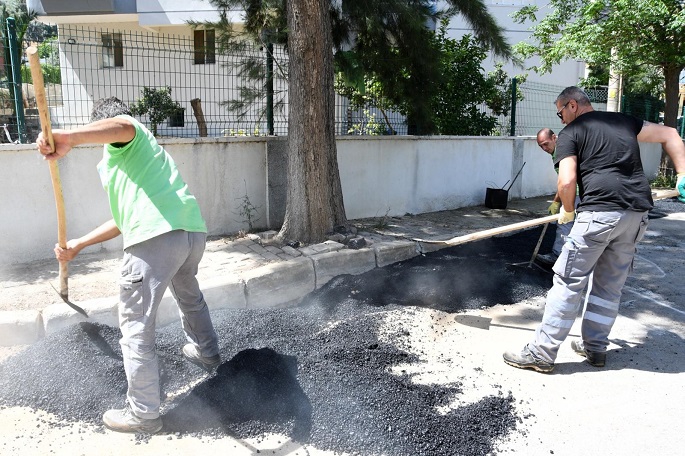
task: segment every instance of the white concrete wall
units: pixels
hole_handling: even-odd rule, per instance
[[[482,204],[487,186],[500,186],[512,177],[512,153],[513,139],[498,137],[481,138],[459,137],[406,137],[399,139],[392,137],[339,137],[338,142],[339,165],[347,215],[349,219],[390,215],[403,215],[407,213],[422,213]]]
[[[555,193],[556,179],[549,156],[538,148],[534,138],[469,137],[338,137],[338,158],[347,217],[351,219],[388,215],[401,216],[407,213],[422,213],[483,204],[487,187],[502,187],[526,163],[521,174],[509,191],[511,200]],[[257,229],[266,226],[267,189],[266,166],[267,138],[220,138],[216,139],[160,139],[161,143],[175,160],[190,189],[197,197],[211,235],[235,233],[248,227],[238,212],[241,200],[246,194],[258,211]],[[2,144],[0,148],[0,214],[0,256],[2,264],[12,264],[50,258],[57,236],[56,212],[48,164],[40,158],[32,145]],[[112,217],[95,167],[101,156],[101,147],[77,147],[59,164],[67,217],[68,238],[79,237]],[[643,163],[648,177],[656,177],[661,151],[660,146],[651,144],[643,147]],[[102,245],[89,247],[92,252],[98,249],[117,250],[121,248],[121,237]]]
[[[223,138],[202,140],[178,139],[160,142],[172,156],[191,191],[198,199],[210,235],[234,233],[247,227],[239,213],[240,200],[246,195],[258,209],[259,223],[266,223],[266,205],[265,141],[251,138],[240,139]],[[5,264],[22,263],[38,259],[49,258],[57,237],[57,221],[54,196],[47,162],[39,157],[33,145],[4,145],[0,146],[0,199],[0,235],[5,240],[0,247],[0,261]],[[65,205],[68,238],[79,237],[111,218],[106,196],[95,168],[102,155],[101,146],[79,146],[58,162]],[[87,251],[121,249],[123,240],[119,237],[104,244],[89,247]]]

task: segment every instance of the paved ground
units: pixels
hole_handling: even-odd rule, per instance
[[[679,425],[685,418],[685,322],[685,286],[680,275],[685,244],[682,234],[685,223],[685,207],[674,202],[665,210],[655,213],[624,292],[621,313],[614,328],[606,369],[594,369],[571,351],[568,342],[562,346],[554,374],[546,375],[512,368],[501,362],[502,351],[519,347],[528,341],[543,312],[544,296],[536,296],[511,304],[460,312],[410,306],[387,312],[386,325],[406,328],[404,344],[421,361],[392,367],[391,371],[399,375],[409,374],[417,384],[437,384],[462,383],[463,391],[447,408],[463,407],[489,395],[513,395],[519,422],[515,430],[496,444],[495,454],[567,455],[588,454],[617,455],[637,454],[654,455],[681,454],[685,441]],[[42,411],[14,408],[0,410],[0,454],[28,454],[193,454],[199,451],[220,451],[230,454],[332,454],[278,435],[254,439],[243,439],[161,435],[143,441],[133,436],[100,431],[81,423],[57,423]],[[545,198],[510,204],[508,211],[495,211],[479,208],[395,219],[358,221],[359,226],[375,226],[386,235],[442,239],[545,215]],[[247,259],[233,250],[238,244],[217,239],[210,246],[202,274],[209,273],[214,268],[250,267],[247,261],[281,261],[261,255]],[[26,279],[33,269],[27,268],[23,274],[3,275],[3,286],[10,288],[30,287],[55,277],[48,274],[40,280]],[[116,272],[116,260],[96,258],[83,264],[83,275]],[[0,350],[0,358],[21,352],[21,347]],[[580,328],[574,327],[570,335],[577,338]],[[456,261],[469,261],[455,252]],[[453,454],[463,454],[456,447]],[[391,338],[383,342],[397,343]]]
[[[548,196],[510,202],[507,209],[489,209],[483,206],[464,208],[456,210],[400,217],[362,219],[353,221],[367,241],[379,243],[391,239],[447,239],[482,230],[545,216]],[[268,264],[272,264],[315,253],[311,247],[292,248],[269,245],[256,235],[239,238],[231,236],[213,238],[209,240],[198,274],[200,281],[250,270]],[[58,265],[54,258],[17,265],[0,265],[0,311],[13,310],[40,310],[51,304],[60,302],[54,287],[59,288]],[[69,265],[69,299],[76,303],[92,299],[118,295],[117,278],[121,255],[120,251],[81,254]]]

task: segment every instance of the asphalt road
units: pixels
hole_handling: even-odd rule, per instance
[[[161,329],[158,350],[164,366],[165,429],[156,436],[131,436],[104,431],[98,423],[100,414],[109,406],[119,406],[125,388],[115,331],[108,327],[78,326],[28,347],[0,364],[0,454],[180,454],[215,451],[231,454],[454,454],[657,455],[681,453],[685,440],[677,424],[685,420],[685,308],[682,276],[685,212],[681,203],[659,202],[624,292],[620,315],[613,330],[606,368],[593,368],[563,344],[553,375],[515,369],[502,363],[501,352],[526,344],[541,316],[551,276],[537,269],[511,265],[528,260],[540,229],[447,249],[356,276],[340,276],[310,295],[297,308],[226,311],[214,315],[221,339],[224,362],[216,376],[208,378],[180,360],[181,332],[174,325]],[[579,328],[574,326],[570,337],[579,337]]]

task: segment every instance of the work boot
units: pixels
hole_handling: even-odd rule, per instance
[[[143,433],[154,434],[158,432],[162,429],[163,425],[161,418],[147,419],[137,417],[131,409],[129,403],[122,409],[115,409],[109,410],[103,414],[103,421],[106,427],[114,431],[132,433]]]
[[[200,352],[196,345],[189,343],[184,346],[182,351],[185,358],[190,362],[205,370],[210,373],[214,371],[221,363],[220,355],[216,355],[211,357],[203,357]]]
[[[582,341],[580,340],[575,340],[571,342],[571,348],[578,354],[585,357],[588,363],[595,367],[604,367],[606,359],[606,352],[597,352],[586,350]]]
[[[549,254],[540,254],[536,255],[536,260],[541,263],[548,266],[553,266],[557,260],[558,256],[551,253]]]
[[[532,369],[539,372],[548,373],[554,369],[554,363],[550,363],[534,356],[532,352],[526,347],[519,353],[505,352],[503,355],[504,362],[514,367],[525,369]]]

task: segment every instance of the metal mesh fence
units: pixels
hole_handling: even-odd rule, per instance
[[[155,89],[171,87],[171,97],[179,106],[178,113],[156,127],[160,136],[192,137],[201,136],[201,127],[206,128],[207,136],[263,134],[266,130],[266,120],[261,106],[248,106],[239,111],[230,111],[227,104],[250,86],[264,87],[264,80],[252,81],[238,76],[242,66],[252,59],[265,57],[264,50],[257,47],[247,48],[244,55],[228,57],[216,54],[215,49],[207,45],[206,37],[201,41],[193,37],[103,29],[97,30],[83,27],[60,26],[58,40],[54,42],[61,70],[59,80],[45,84],[53,125],[60,128],[69,128],[88,123],[93,101],[114,95],[129,105],[141,99],[143,87]],[[287,125],[285,113],[277,108],[274,112],[274,134],[285,134]],[[274,78],[274,93],[286,94],[285,84],[282,78]],[[284,54],[283,49],[275,48],[274,54]],[[148,116],[141,116],[144,121],[149,122]]]
[[[546,127],[558,132],[563,126],[560,120],[556,115],[556,109],[554,103],[557,97],[565,87],[535,82],[523,82],[517,87],[523,99],[518,101],[516,105],[515,134],[519,136],[527,136],[536,135],[539,130]],[[605,111],[607,106],[608,87],[596,87],[585,89],[595,110]]]
[[[40,43],[23,43],[22,56],[29,45],[38,45],[43,69],[51,120],[55,128],[71,128],[88,123],[93,102],[101,98],[115,96],[130,105],[140,100],[144,89],[171,89],[170,98],[178,104],[173,113],[155,127],[159,136],[187,137],[248,136],[268,134],[287,135],[287,52],[280,46],[267,47],[242,42],[240,52],[231,53],[219,52],[213,30],[194,30],[191,35],[176,35],[116,29],[99,29],[70,25],[60,25],[57,39]],[[407,126],[403,115],[382,109],[383,103],[369,94],[364,107],[358,107],[344,97],[336,95],[335,129],[337,135],[356,134],[407,134]],[[534,82],[524,82],[517,86],[522,99],[516,102],[514,132],[517,136],[535,135],[540,128],[549,127],[555,130],[563,127],[555,114],[554,101],[564,87]],[[5,62],[4,74],[0,73],[0,139],[4,142],[19,138],[12,86],[8,85],[9,62]],[[22,92],[28,142],[34,140],[38,130],[38,119],[30,73],[24,56],[22,63]],[[607,88],[586,89],[596,110],[606,110]],[[491,135],[509,136],[513,117],[509,114],[497,116],[497,125]],[[140,115],[141,120],[149,125],[152,115]],[[480,111],[495,115],[483,104]],[[240,102],[251,97],[255,103]],[[273,103],[267,108],[267,99],[273,99]],[[633,106],[632,113],[641,111]],[[651,116],[655,112],[646,107]]]
[[[130,105],[141,99],[143,88],[158,89],[171,88],[171,97],[178,105],[178,111],[164,122],[156,125],[158,135],[179,137],[218,136],[287,135],[287,52],[280,46],[268,47],[242,43],[239,51],[226,56],[218,51],[213,31],[195,30],[191,36],[149,33],[116,29],[99,29],[61,24],[57,40],[41,43],[24,43],[20,51],[23,56],[29,45],[40,44],[46,92],[53,127],[67,129],[88,123],[93,102],[101,98],[114,96]],[[396,113],[378,108],[381,104],[369,99],[365,107],[356,109],[346,98],[336,95],[336,134],[406,134],[404,117]],[[29,141],[37,135],[37,114],[29,69],[24,56],[21,73],[24,82],[21,86]],[[18,138],[17,121],[14,117],[14,92],[9,88],[0,92],[0,114],[4,114],[7,137]],[[267,109],[267,80],[271,80],[272,105]],[[268,56],[272,62],[272,73],[265,72]],[[142,115],[140,119],[149,124],[150,116]]]

